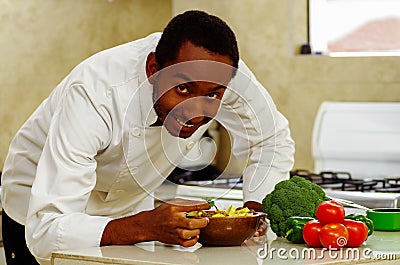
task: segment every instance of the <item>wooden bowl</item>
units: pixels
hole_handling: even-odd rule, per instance
[[[239,246],[245,241],[253,236],[257,229],[261,218],[266,215],[265,213],[257,212],[250,216],[240,216],[218,217],[208,217],[210,221],[206,227],[201,229],[200,235],[198,240],[202,245],[207,246]],[[214,212],[212,211],[206,211],[209,212]]]

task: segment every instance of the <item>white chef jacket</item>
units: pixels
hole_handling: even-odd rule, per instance
[[[3,169],[1,198],[4,209],[11,218],[26,226],[27,243],[30,250],[42,264],[48,263],[52,251],[57,250],[99,246],[103,231],[108,222],[114,218],[129,215],[152,207],[152,193],[165,179],[207,129],[209,124],[202,126],[190,137],[186,139],[171,136],[163,127],[150,127],[157,119],[152,100],[152,86],[147,80],[145,65],[147,55],[155,49],[161,34],[156,32],[145,38],[115,47],[98,53],[79,64],[55,89],[24,124],[13,139]],[[266,90],[256,79],[244,63],[240,60],[238,72],[229,84],[216,118],[230,133],[233,139],[233,151],[238,156],[248,157],[248,165],[244,173],[244,201],[261,201],[277,182],[288,178],[288,172],[293,166],[294,143],[291,138],[287,121],[278,111]]]

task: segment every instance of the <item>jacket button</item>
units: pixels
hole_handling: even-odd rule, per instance
[[[188,143],[186,147],[187,150],[188,148],[188,150],[193,148],[193,147],[195,143],[192,141]]]
[[[140,132],[141,134],[140,129],[139,127],[134,127],[131,132],[131,136],[132,135],[136,137],[140,136]]]

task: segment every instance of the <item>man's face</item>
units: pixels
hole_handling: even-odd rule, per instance
[[[187,42],[183,44],[176,60],[168,65],[163,69],[155,73],[151,82],[153,85],[153,96],[154,108],[160,121],[172,135],[184,138],[190,137],[200,126],[206,124],[216,115],[220,105],[222,97],[232,76],[232,62],[229,57],[211,53],[207,50]]]

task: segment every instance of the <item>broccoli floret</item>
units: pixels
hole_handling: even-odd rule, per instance
[[[324,191],[316,184],[299,176],[293,176],[292,178],[280,182],[276,184],[274,190],[270,193],[266,195],[262,202],[263,210],[266,213],[269,220],[272,231],[276,233],[277,236],[284,237],[287,231],[286,224],[287,219],[292,216],[298,216],[315,217],[315,212],[317,207],[322,201],[329,200]]]

